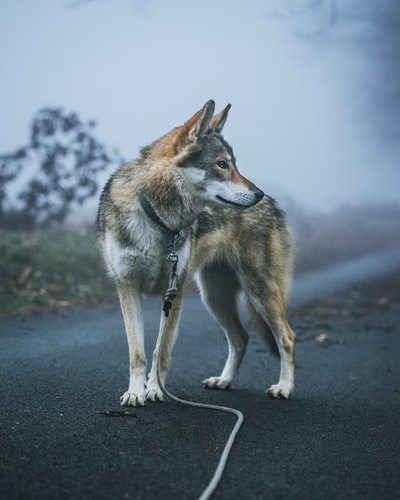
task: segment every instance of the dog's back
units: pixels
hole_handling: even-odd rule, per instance
[[[252,263],[259,268],[259,272],[266,278],[273,276],[276,280],[285,300],[291,283],[293,263],[292,254],[292,240],[284,212],[278,206],[273,198],[266,195],[256,206],[241,210],[210,203],[199,215],[195,231],[195,250],[193,258],[193,268],[197,269],[205,263],[228,261],[235,269],[239,269],[245,262]]]

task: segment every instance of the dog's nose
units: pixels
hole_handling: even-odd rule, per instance
[[[257,201],[258,203],[264,196],[264,192],[262,190],[258,189],[257,189],[254,194]]]

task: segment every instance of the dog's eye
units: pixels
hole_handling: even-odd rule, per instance
[[[228,167],[228,163],[223,160],[221,160],[217,162],[217,164],[220,168],[225,169],[229,168]]]

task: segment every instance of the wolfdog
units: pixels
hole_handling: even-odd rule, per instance
[[[226,389],[230,387],[246,349],[249,337],[239,317],[237,304],[239,292],[243,292],[253,325],[281,359],[280,381],[268,389],[269,396],[288,398],[294,389],[294,354],[295,336],[286,320],[286,300],[292,269],[290,234],[283,213],[272,199],[239,173],[233,151],[221,134],[229,112],[230,105],[214,116],[215,103],[211,99],[183,125],[174,129],[142,150],[139,159],[122,165],[111,177],[102,192],[97,219],[97,236],[108,270],[116,282],[129,346],[130,378],[128,390],[121,396],[121,406],[143,406],[146,401],[163,400],[163,395],[157,380],[155,362],[160,342],[158,338],[150,372],[146,382],[146,365],[142,303],[144,296],[163,296],[168,286],[170,264],[166,259],[172,243],[179,258],[177,269],[179,291],[170,313],[165,343],[160,354],[160,378],[164,383],[176,333],[184,289],[189,275],[194,275],[199,286],[202,299],[211,313],[224,329],[228,343],[228,356],[221,375],[208,377],[202,382],[209,389]]]

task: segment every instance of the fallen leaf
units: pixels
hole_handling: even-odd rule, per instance
[[[316,335],[314,338],[316,341],[320,343],[324,343],[328,341],[328,335],[323,333],[322,334]]]

